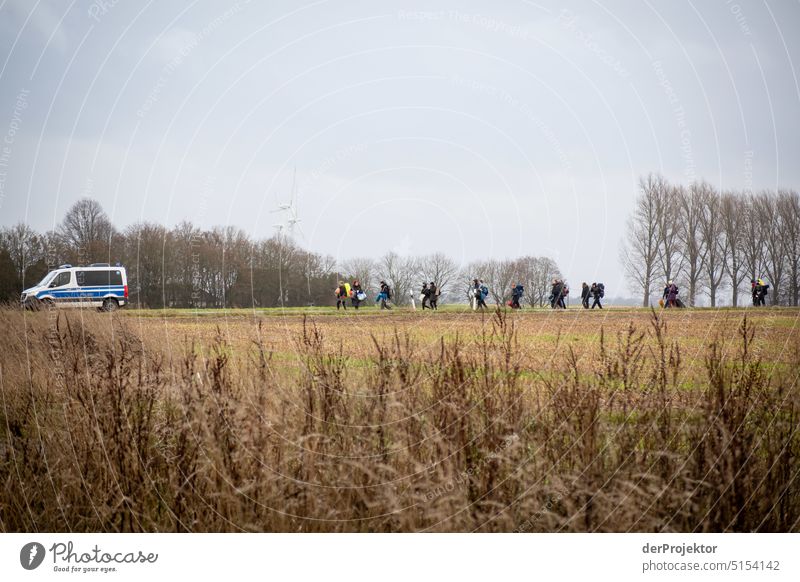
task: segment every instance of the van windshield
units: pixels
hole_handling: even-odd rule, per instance
[[[57,271],[50,271],[50,272],[46,274],[44,278],[36,285],[36,287],[40,287],[45,286],[50,282],[57,273]]]

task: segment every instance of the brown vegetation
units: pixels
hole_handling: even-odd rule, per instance
[[[179,349],[157,345],[150,331],[123,315],[54,312],[27,314],[0,310],[0,531],[798,531],[800,527],[800,434],[800,355],[794,333],[783,344],[792,354],[763,361],[760,345],[763,332],[741,318],[735,340],[730,334],[705,341],[703,360],[687,359],[664,313],[639,326],[629,322],[575,345],[560,335],[539,343],[552,349],[532,367],[530,346],[520,340],[518,317],[500,312],[482,322],[473,316],[471,334],[456,326],[432,340],[400,325],[383,336],[364,334],[356,357],[327,324],[300,319],[289,328],[294,366],[273,349],[262,326],[251,328],[250,345],[231,341],[218,327],[210,340],[190,333]]]

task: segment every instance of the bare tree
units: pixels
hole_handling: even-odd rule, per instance
[[[110,246],[110,240],[114,230],[105,212],[96,200],[85,198],[75,203],[67,212],[58,230],[59,235],[67,246],[73,251],[72,261],[79,263],[90,263],[96,261],[111,261],[110,256],[114,250]]]
[[[526,288],[525,302],[532,307],[540,307],[544,306],[550,293],[553,279],[561,279],[562,275],[555,261],[547,257],[523,257],[517,260],[517,273]]]
[[[123,262],[127,268],[131,302],[138,307],[165,307],[165,288],[167,281],[167,271],[171,268],[173,263],[171,253],[174,247],[171,238],[171,233],[163,226],[151,223],[137,223],[127,228],[124,233],[125,247]]]
[[[711,306],[716,307],[717,292],[725,273],[725,267],[729,250],[728,242],[723,225],[723,220],[721,206],[721,200],[717,192],[712,187],[708,186],[703,193],[703,206],[700,221],[700,236],[705,252],[704,268]]]
[[[732,305],[737,307],[740,287],[746,275],[744,252],[744,243],[746,218],[746,206],[744,209],[742,203],[743,198],[731,192],[727,192],[721,197],[719,207],[721,236],[725,237],[725,243],[727,247],[727,253],[725,257],[725,269],[728,275],[732,291]]]
[[[776,305],[781,303],[783,291],[782,287],[785,267],[785,247],[782,216],[778,209],[774,193],[767,191],[763,191],[754,198],[754,208],[759,231],[759,238],[764,250],[764,266],[771,288],[772,295],[771,303]]]
[[[781,190],[778,194],[778,211],[781,217],[782,235],[786,260],[787,275],[789,291],[788,296],[791,305],[798,306],[800,299],[800,256],[800,195],[794,190]]]
[[[377,268],[375,260],[367,257],[358,257],[347,260],[341,265],[340,270],[342,274],[351,276],[354,280],[358,280],[365,291],[375,291],[377,282],[374,279]]]
[[[389,252],[379,259],[377,271],[381,279],[387,282],[392,289],[394,302],[399,305],[405,305],[409,300],[412,289],[419,270],[416,260],[412,257],[404,257],[399,255],[395,252]]]
[[[475,278],[482,279],[489,289],[489,296],[494,303],[499,304],[503,304],[505,299],[510,296],[510,290],[511,280],[514,279],[515,266],[512,261],[493,260],[488,260],[476,261],[469,264],[463,275],[464,283],[464,290],[467,298],[471,297],[472,289],[471,281]]]
[[[656,177],[651,174],[646,179],[642,178],[639,183],[640,193],[637,199],[632,216],[628,219],[625,243],[621,248],[621,260],[626,273],[643,293],[642,306],[646,307],[650,305],[650,298],[655,281],[658,255],[658,212],[661,207],[658,202],[658,198],[663,187],[663,179]]]
[[[763,239],[760,230],[760,225],[756,200],[754,194],[748,194],[742,197],[740,208],[744,226],[741,247],[743,252],[744,264],[750,279],[757,279],[762,276],[764,268],[764,248]]]
[[[423,280],[427,282],[435,282],[441,293],[450,292],[449,286],[455,280],[459,273],[459,267],[457,263],[443,253],[439,252],[421,257],[418,262],[419,269],[419,273]]]
[[[657,251],[658,263],[660,268],[659,273],[666,281],[674,279],[681,270],[683,259],[681,251],[680,229],[680,199],[682,188],[672,188],[662,177],[656,176],[655,185],[657,194],[656,199]]]
[[[680,253],[683,258],[684,269],[687,286],[687,298],[689,306],[694,306],[703,274],[706,257],[708,250],[700,231],[706,200],[714,193],[706,182],[694,182],[688,190],[680,187],[676,190],[676,200],[679,210],[676,218],[678,225],[678,236],[680,243]]]

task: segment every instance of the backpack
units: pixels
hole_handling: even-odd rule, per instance
[[[480,291],[481,295],[485,298],[489,294],[489,290],[487,286],[485,285],[481,285],[480,287]]]
[[[600,283],[598,284],[599,292],[599,297],[602,298],[604,297],[604,284]]]

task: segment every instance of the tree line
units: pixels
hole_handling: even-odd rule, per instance
[[[61,223],[51,231],[40,233],[23,223],[0,229],[0,301],[16,301],[22,289],[35,285],[46,273],[62,264],[120,263],[127,269],[130,305],[145,308],[178,307],[260,307],[328,305],[334,301],[333,291],[340,280],[360,280],[364,289],[373,294],[383,279],[393,288],[395,304],[407,304],[413,294],[418,295],[423,282],[435,281],[448,301],[468,301],[470,281],[477,276],[486,282],[495,301],[502,304],[509,298],[513,283],[522,282],[528,291],[526,299],[530,305],[543,306],[548,298],[550,280],[561,275],[555,262],[545,257],[527,257],[511,260],[492,260],[475,262],[464,267],[441,252],[417,257],[390,252],[377,259],[364,257],[337,262],[334,257],[306,251],[285,234],[254,240],[241,229],[231,226],[202,229],[185,220],[171,228],[150,222],[140,222],[121,230],[115,229],[99,202],[85,197],[75,203],[66,213]]]
[[[730,291],[731,305],[736,306],[750,301],[751,280],[762,278],[770,285],[769,303],[775,305],[797,305],[800,298],[800,196],[794,190],[762,191],[758,192],[720,191],[703,180],[687,186],[671,184],[660,175],[652,174],[641,179],[633,213],[629,218],[621,258],[628,277],[636,292],[641,293],[643,306],[651,305],[654,294],[658,297],[665,283],[672,280],[679,285],[686,303],[692,307],[703,294],[709,298],[711,306],[716,306],[723,291]]]

